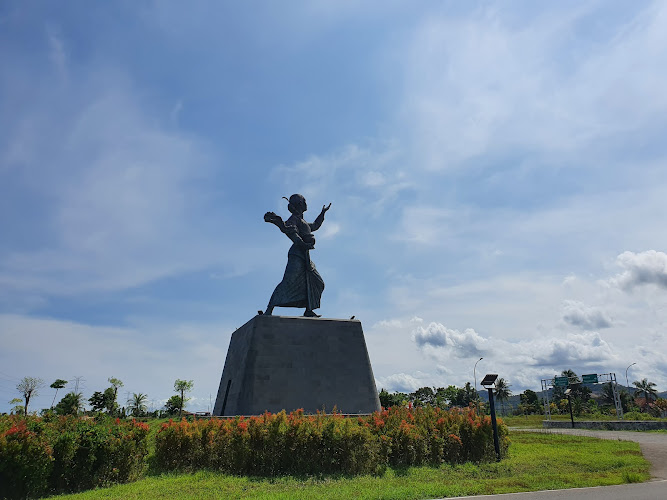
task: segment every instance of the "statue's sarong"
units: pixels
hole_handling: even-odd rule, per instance
[[[293,245],[288,254],[288,260],[283,279],[276,287],[270,299],[268,306],[289,307],[303,307],[310,310],[319,309],[321,296],[325,286],[323,280],[310,259],[308,250],[302,250]]]

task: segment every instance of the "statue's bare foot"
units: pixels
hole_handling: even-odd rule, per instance
[[[314,311],[310,310],[306,310],[303,316],[306,317],[313,317],[318,318],[322,316],[317,314]]]

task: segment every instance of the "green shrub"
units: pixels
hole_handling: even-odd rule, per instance
[[[91,419],[85,420],[74,417],[62,417],[53,423],[57,434],[53,438],[54,465],[51,477],[51,483],[55,491],[77,491],[110,484],[135,480],[143,473],[147,451],[147,442],[148,426],[144,423],[103,420],[99,422]]]
[[[71,492],[136,479],[144,472],[147,449],[148,425],[135,422],[124,422],[108,420],[100,422],[78,418],[73,416],[61,417],[6,417],[0,418],[0,498],[21,498],[37,496],[48,493]]]
[[[156,437],[155,463],[159,469],[191,471],[204,468],[223,471],[228,473],[270,476],[281,474],[314,474],[329,473],[362,474],[382,471],[387,465],[404,466],[447,463],[476,462],[495,460],[490,417],[477,417],[472,410],[456,410],[446,411],[428,406],[421,408],[395,407],[363,417],[346,418],[339,414],[304,415],[302,410],[290,413],[266,414],[259,417],[172,422],[163,424]],[[506,426],[499,424],[501,452],[505,454],[509,445]]]
[[[625,420],[636,420],[640,421],[651,420],[655,420],[657,419],[651,416],[651,415],[647,413],[643,413],[636,411],[632,411],[630,412],[624,413],[623,418]]]
[[[52,450],[46,438],[39,427],[34,425],[33,419],[26,419],[16,416],[11,416],[0,419],[0,498],[21,498],[42,496],[48,489],[48,480],[50,473],[53,459]]]

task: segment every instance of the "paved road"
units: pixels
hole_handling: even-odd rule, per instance
[[[494,495],[459,497],[469,500],[475,499],[548,500],[667,500],[667,434],[661,433],[621,431],[598,431],[578,429],[513,429],[514,432],[521,431],[560,433],[595,437],[605,439],[634,441],[639,443],[644,457],[652,463],[651,472],[652,478],[649,482],[643,483],[601,487],[568,489]]]

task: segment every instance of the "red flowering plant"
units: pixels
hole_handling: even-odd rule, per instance
[[[26,417],[0,417],[0,498],[31,497],[49,493],[70,492],[120,482],[133,480],[142,475],[146,465],[148,425],[140,423],[86,420],[72,416],[54,418]]]
[[[394,407],[366,416],[347,418],[339,413],[307,415],[301,410],[289,413],[282,411],[276,414],[266,413],[260,416],[204,420],[164,424],[156,436],[156,465],[165,470],[195,470],[199,468],[208,468],[232,473],[271,476],[280,474],[359,473],[371,473],[383,470],[387,465],[404,466],[490,460],[494,459],[490,420],[486,417],[479,417],[469,410],[444,410],[427,406],[416,408]],[[501,452],[505,453],[509,444],[506,428],[501,424]]]

